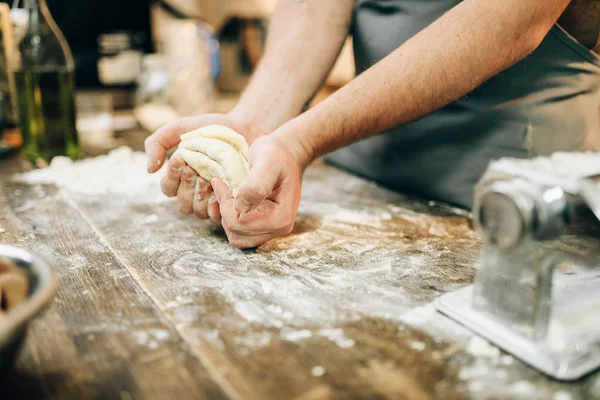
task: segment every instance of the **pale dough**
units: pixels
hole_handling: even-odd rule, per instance
[[[196,171],[199,176],[209,181],[216,177],[220,178],[228,185],[231,190],[235,190],[242,182],[246,176],[249,169],[248,156],[248,145],[244,137],[228,127],[217,125],[210,125],[182,135],[178,151],[186,163]]]

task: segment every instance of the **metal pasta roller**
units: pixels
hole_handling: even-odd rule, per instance
[[[503,159],[492,163],[476,188],[474,218],[483,242],[479,269],[473,285],[440,297],[436,304],[438,310],[526,363],[555,378],[562,380],[575,380],[600,367],[600,178],[600,153],[557,153],[549,157],[529,160]]]

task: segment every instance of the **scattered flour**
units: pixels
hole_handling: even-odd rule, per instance
[[[355,340],[345,337],[345,332],[341,329],[322,329],[318,331],[318,334],[325,337],[336,344],[339,347],[343,349],[353,347],[355,344]]]
[[[157,349],[160,343],[166,341],[170,338],[170,334],[167,330],[159,329],[149,329],[147,330],[140,330],[133,333],[134,338],[139,345],[143,345],[147,346],[151,349]]]
[[[242,335],[233,338],[236,342],[252,348],[265,346],[276,337],[295,343],[320,336],[345,349],[356,345],[337,325],[367,316],[387,318],[422,329],[437,337],[466,345],[475,360],[460,371],[460,377],[468,381],[472,392],[493,391],[489,385],[497,380],[497,393],[504,394],[509,389],[514,393],[526,392],[531,388],[519,381],[515,388],[502,366],[508,363],[496,348],[474,339],[471,332],[438,313],[430,302],[441,292],[451,290],[470,277],[469,268],[450,270],[445,258],[449,233],[430,218],[393,204],[382,204],[376,186],[341,173],[311,176],[320,172],[308,169],[300,211],[300,222],[317,226],[253,252],[243,253],[230,247],[222,237],[215,236],[203,222],[173,213],[160,189],[161,172],[151,175],[146,172],[146,155],[122,147],[104,156],[73,163],[66,159],[56,158],[49,168],[20,175],[18,179],[34,184],[55,183],[80,202],[93,206],[101,195],[111,212],[90,213],[91,207],[84,211],[101,232],[111,232],[111,243],[120,242],[151,261],[147,271],[172,282],[181,282],[182,286],[160,294],[170,300],[165,306],[173,315],[176,328],[189,336],[203,337],[218,348],[225,347],[218,329],[194,331],[193,323],[207,317],[209,304],[202,303],[203,295],[210,290],[232,306],[240,320],[220,318],[217,324],[230,328],[236,324],[245,323]],[[385,225],[398,216],[410,227],[426,226],[427,238],[412,237],[405,242],[398,236],[385,237]],[[153,349],[169,337],[169,332],[160,333],[144,330],[136,332],[134,337],[139,343]],[[112,228],[124,220],[123,215],[132,213],[145,227],[119,225],[118,233]],[[333,193],[373,192],[371,197],[333,195]],[[465,236],[462,243],[467,247],[478,244],[475,235]],[[248,322],[267,329],[249,334],[246,329]],[[85,265],[85,260],[75,257],[70,261],[73,268]],[[315,376],[323,376],[325,369],[318,365],[310,371]],[[411,348],[423,351],[426,343],[412,342]],[[157,230],[148,225],[168,220]],[[331,328],[312,331],[304,328],[316,326]],[[119,207],[126,202],[142,208]],[[465,257],[462,265],[471,265],[473,260]],[[423,285],[436,286],[431,291],[423,290]],[[45,195],[40,186],[39,196]]]
[[[310,338],[313,336],[312,332],[309,330],[299,330],[295,331],[285,332],[281,334],[281,339],[289,341],[296,342]]]
[[[534,393],[535,393],[536,388],[530,382],[524,381],[518,381],[511,385],[511,390],[515,393],[519,395],[530,395]]]
[[[426,344],[423,342],[417,341],[413,341],[410,345],[411,348],[419,351],[423,351],[426,347]]]
[[[74,270],[82,268],[83,268],[89,265],[89,262],[86,257],[81,254],[74,254],[69,257],[66,260],[70,265],[69,269]]]

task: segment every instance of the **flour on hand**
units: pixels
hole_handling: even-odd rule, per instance
[[[231,190],[235,190],[243,181],[249,171],[248,154],[248,145],[244,137],[228,127],[217,125],[210,125],[185,134],[181,136],[181,142],[177,151],[181,155],[185,162],[197,172],[199,176],[208,181],[218,177],[226,183]]]

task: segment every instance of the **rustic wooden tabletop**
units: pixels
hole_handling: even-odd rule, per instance
[[[27,340],[12,376],[3,379],[1,398],[16,397],[73,399],[92,398],[149,399],[445,399],[600,399],[600,380],[597,375],[566,385],[547,378],[477,338],[436,312],[430,303],[442,293],[470,284],[475,274],[480,243],[467,216],[451,208],[407,198],[320,163],[307,170],[298,224],[290,236],[272,241],[253,251],[230,249],[225,238],[205,222],[178,213],[176,202],[161,196],[155,177],[147,177],[136,157],[123,153],[117,157],[48,173],[59,185],[44,181],[39,174],[14,175],[27,169],[27,164],[17,157],[0,162],[0,241],[31,249],[46,258],[59,274],[59,288],[52,304],[31,325]]]

